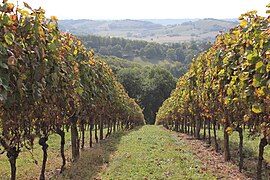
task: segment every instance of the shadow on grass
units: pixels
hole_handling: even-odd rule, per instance
[[[243,169],[242,173],[248,177],[254,179],[256,179],[258,155],[258,151],[256,151],[245,144],[245,139],[244,142],[243,152],[244,160]],[[231,162],[239,166],[239,143],[230,141],[230,148],[231,158]],[[265,160],[263,164],[262,174],[262,178],[266,180],[269,180],[270,178],[270,167],[269,165]],[[218,137],[217,140],[219,147],[219,152],[222,153],[224,152],[223,143],[224,145],[224,140],[223,140]],[[213,148],[214,146],[214,139],[212,136],[211,141]],[[258,142],[254,142],[255,144],[253,145],[258,147],[259,150],[259,144],[256,143]],[[207,139],[205,140],[201,139],[207,143]]]
[[[70,165],[70,167],[67,167],[63,174],[58,176],[59,177],[54,177],[54,179],[72,179],[76,180],[81,179],[99,179],[96,177],[109,163],[110,157],[117,149],[118,145],[120,142],[122,137],[130,133],[131,132],[139,130],[142,126],[126,131],[120,131],[113,134],[108,138],[99,142],[100,143],[94,144],[94,148],[88,148],[84,150],[81,151],[80,158],[75,162]]]

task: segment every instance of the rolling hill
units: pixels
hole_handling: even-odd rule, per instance
[[[147,40],[145,41],[164,43],[172,42],[197,41],[213,41],[219,31],[227,31],[238,24],[237,20],[223,20],[208,18],[206,19],[200,19],[158,20],[132,20],[128,19],[124,20],[88,20],[84,19],[78,20],[60,20],[59,25],[60,29],[65,32],[70,32],[74,34],[80,35],[85,34],[91,34],[105,36],[120,37],[139,40]]]

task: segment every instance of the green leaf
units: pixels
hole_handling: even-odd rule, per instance
[[[227,57],[226,56],[223,60],[224,65],[225,64],[228,64],[229,62]]]
[[[0,79],[0,86],[1,86],[6,90],[10,89],[9,88],[6,80],[4,79]]]
[[[258,54],[256,53],[254,54],[248,54],[247,57],[246,57],[249,63],[254,64],[258,58]]]
[[[76,90],[79,95],[82,95],[84,91],[84,89],[82,88],[77,88]]]
[[[246,60],[252,60],[253,54],[249,54],[246,58],[248,59]]]
[[[222,75],[225,74],[225,70],[223,69],[219,71],[218,75]]]
[[[30,15],[29,11],[25,10],[21,10],[20,13],[24,16],[28,17]]]
[[[226,97],[224,101],[225,106],[226,105],[229,105],[230,104],[232,99],[230,97]]]
[[[49,46],[51,51],[57,50],[55,49],[57,48],[55,44],[55,43],[51,43],[50,46]]]
[[[264,67],[264,63],[262,61],[258,61],[260,62],[256,63],[255,69],[256,71],[261,69],[262,67],[263,65]]]
[[[253,84],[251,84],[255,87],[259,87],[261,84],[261,75],[259,74],[255,74],[253,78]]]
[[[14,35],[9,33],[8,33],[4,35],[4,38],[7,44],[11,45],[12,44],[14,39]]]
[[[4,14],[3,17],[3,23],[9,25],[11,25],[13,22],[10,17],[6,14]]]
[[[238,98],[233,98],[233,101],[238,101],[240,99]]]
[[[227,93],[229,96],[233,94],[233,92],[231,88],[228,88],[227,91]]]
[[[0,62],[0,67],[4,68],[5,69],[9,69],[7,65],[7,64]]]

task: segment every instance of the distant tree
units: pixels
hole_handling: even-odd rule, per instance
[[[171,48],[167,50],[166,53],[166,58],[172,60],[176,60],[177,59],[176,50]]]
[[[146,120],[148,124],[154,124],[156,113],[158,109],[162,104],[164,100],[168,98],[172,89],[174,89],[176,84],[176,80],[170,72],[164,68],[158,66],[148,67],[140,67],[132,66],[130,62],[129,67],[117,69],[114,63],[113,68],[117,70],[117,76],[118,80],[125,88],[130,97],[134,98],[143,110],[144,115]],[[122,64],[121,67],[126,66]]]
[[[191,42],[191,44],[190,48],[193,50],[199,51],[197,50],[199,50],[196,42],[192,41],[194,42]]]
[[[119,43],[120,39],[121,38],[112,37],[111,40],[111,45],[114,46],[118,44],[120,45],[122,43]]]
[[[93,49],[101,54],[106,55],[111,55],[126,59],[127,60],[131,60],[135,59],[139,57],[151,63],[157,64],[165,59],[169,59],[169,60],[181,62],[181,67],[177,66],[173,67],[175,62],[170,62],[170,66],[166,67],[174,76],[178,77],[179,74],[183,74],[188,67],[192,59],[199,53],[208,49],[211,43],[205,42],[196,42],[172,43],[162,44],[150,42],[135,40],[131,40],[122,38],[110,37],[104,37],[91,35],[80,36],[79,37],[88,49]],[[181,68],[181,73],[179,72]]]
[[[108,49],[106,47],[102,46],[101,48],[100,46],[99,53],[105,55],[109,55]]]
[[[122,57],[122,47],[118,44],[114,46],[111,48],[111,55],[119,57]]]
[[[139,41],[135,40],[133,41],[132,42],[132,48],[137,50],[141,50],[141,49],[145,48],[145,46],[149,43],[145,41]]]
[[[144,51],[142,51],[144,56],[149,59],[151,59],[157,57],[157,53],[156,48],[152,45],[148,45],[142,50]]]
[[[133,55],[133,51],[131,43],[128,42],[128,44],[127,42],[124,48],[125,54],[129,55],[129,56]]]
[[[138,102],[139,100],[142,92],[143,78],[143,73],[141,69],[136,67],[134,68],[128,68],[122,69],[117,73],[117,77],[119,81],[125,88],[127,92],[131,98],[135,98]]]
[[[194,54],[191,53],[187,55],[185,59],[185,63],[190,63],[194,57]]]
[[[90,43],[91,47],[97,49],[95,50],[99,50],[101,44],[100,43],[100,39],[102,39],[98,36],[91,36],[90,39]]]
[[[145,79],[143,93],[141,100],[142,107],[145,109],[143,111],[144,113],[147,124],[154,124],[156,115],[156,113],[162,104],[169,96],[172,90],[173,89],[174,89],[176,84],[176,80],[169,71],[161,67],[154,67],[150,70],[148,78]]]
[[[185,58],[185,56],[184,52],[182,48],[178,48],[175,50],[176,56],[176,60],[182,62],[184,62]]]

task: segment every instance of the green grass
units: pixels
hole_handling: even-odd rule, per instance
[[[53,180],[54,179],[75,179],[73,180],[82,179],[94,179],[97,175],[105,166],[108,163],[112,153],[116,151],[118,147],[118,145],[122,137],[122,136],[126,135],[131,131],[119,131],[114,134],[110,135],[112,136],[108,138],[104,140],[103,140],[93,148],[89,149],[89,148],[81,152],[81,155],[79,160],[71,164],[71,166],[67,168],[63,174],[64,175],[58,176],[54,176]]]
[[[244,138],[244,155],[248,157],[253,156],[256,158],[258,157],[259,151],[258,153],[260,140],[262,137],[263,136],[249,137],[249,135],[248,130],[247,130],[243,132]],[[238,132],[233,132],[233,133],[230,137],[229,135],[230,140],[230,144],[232,148],[238,147],[239,140],[239,136]],[[266,146],[265,149],[264,156],[265,160],[269,161],[270,163],[270,146]],[[223,139],[223,130],[218,130],[217,132],[217,136],[219,139]]]
[[[127,135],[122,137],[116,151],[112,156],[105,171],[101,172],[99,176],[103,179],[215,179],[215,177],[210,174],[204,173],[201,168],[203,163],[194,155],[189,146],[181,146],[181,141],[176,139],[172,134],[161,127],[153,126],[149,126],[144,126],[140,129],[132,132]]]
[[[34,142],[34,148],[30,151],[25,148],[20,152],[17,160],[17,174],[16,172],[17,179],[39,179],[41,169],[43,154],[42,147],[38,143],[38,138],[36,138]],[[48,158],[46,166],[46,174],[45,172],[47,178],[59,173],[61,168],[62,160],[60,154],[60,136],[56,134],[53,134],[49,136],[47,143],[49,145],[48,152]],[[10,179],[10,166],[7,156],[6,158],[6,153],[0,155],[0,179],[2,180]],[[65,155],[67,162],[67,166],[70,166],[71,162],[71,136],[70,131],[65,133],[66,142],[65,147]],[[88,148],[89,146],[89,131],[85,131],[85,147]],[[104,136],[106,135],[107,129],[104,129]],[[98,135],[99,137],[99,130]],[[94,131],[93,134],[94,136]]]
[[[24,148],[23,148],[18,157],[17,162],[17,179],[35,179],[39,178],[40,170],[41,170],[42,160],[43,155],[41,146],[38,145],[38,140],[37,138],[34,142],[34,146],[33,150],[30,151]],[[56,168],[60,168],[61,166],[60,147],[60,136],[59,136],[55,134],[49,136],[49,139],[47,143],[49,144],[48,153],[47,169],[47,174],[49,174],[53,173]],[[8,159],[5,152],[5,154],[1,155],[0,158],[0,179],[9,179],[10,175],[10,167]],[[65,151],[66,157],[70,159],[71,155],[71,146],[69,142],[70,142],[70,133],[66,133],[66,140]]]

